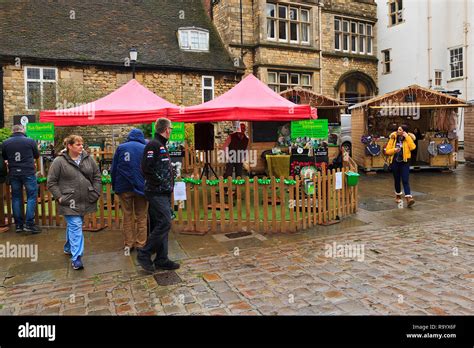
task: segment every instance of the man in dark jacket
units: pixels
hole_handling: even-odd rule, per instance
[[[35,234],[42,232],[34,223],[35,212],[37,201],[38,188],[37,181],[35,174],[35,159],[39,158],[39,151],[36,142],[32,139],[26,137],[23,125],[13,125],[13,135],[3,142],[3,147],[2,151],[3,157],[8,163],[9,180],[12,192],[12,205],[16,228],[16,232],[26,231]],[[22,214],[23,204],[23,186],[25,186],[27,197],[26,222],[25,226]]]
[[[172,128],[171,121],[165,118],[161,118],[156,121],[156,134],[154,139],[148,143],[145,147],[141,164],[142,171],[145,179],[145,196],[149,203],[150,232],[146,244],[143,248],[137,250],[137,261],[144,270],[148,272],[153,272],[157,269],[173,270],[179,268],[180,265],[168,259],[168,235],[171,228],[171,197],[174,187],[174,175],[168,150],[166,144],[170,136]],[[152,263],[151,256],[155,253],[157,254]]]
[[[245,133],[246,127],[244,123],[240,123],[240,132],[235,132],[229,135],[225,142],[223,146],[224,150],[230,155],[225,169],[224,178],[232,176],[234,167],[235,169],[235,177],[242,177],[243,173],[243,163],[240,154],[246,150],[248,146],[249,140]]]
[[[132,129],[129,134],[126,142],[120,145],[117,149],[114,155],[111,171],[112,185],[114,192],[119,195],[123,211],[123,220],[124,248],[125,253],[129,255],[130,250],[134,248],[144,248],[147,237],[147,202],[144,196],[144,179],[140,169],[141,162],[146,142],[143,133],[140,129]],[[137,228],[135,229],[135,223]]]

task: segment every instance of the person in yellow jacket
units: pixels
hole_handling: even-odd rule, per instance
[[[391,166],[393,174],[396,198],[396,202],[399,203],[402,201],[402,193],[400,181],[402,181],[408,208],[411,207],[415,202],[411,194],[409,182],[409,161],[411,157],[411,153],[416,147],[414,140],[416,139],[415,135],[408,132],[408,125],[400,125],[397,130],[390,135],[388,143],[385,150],[385,154],[389,156],[389,162]]]

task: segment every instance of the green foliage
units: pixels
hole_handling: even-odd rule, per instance
[[[194,145],[194,124],[190,123],[185,123],[185,139],[186,143],[190,146]]]
[[[137,128],[142,130],[144,134],[145,138],[151,138],[152,134],[152,125],[151,123],[149,124],[141,124],[137,126]]]
[[[0,128],[0,142],[2,142],[11,136],[11,129],[7,128]]]

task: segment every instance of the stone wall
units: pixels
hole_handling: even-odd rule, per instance
[[[352,0],[325,0],[321,15],[321,29],[322,43],[320,48],[319,37],[319,9],[316,1],[297,1],[311,8],[312,24],[310,50],[293,45],[279,44],[266,40],[265,15],[266,0],[253,0],[253,9],[250,0],[243,0],[244,62],[246,69],[245,73],[255,73],[262,81],[267,82],[267,70],[272,69],[278,69],[284,71],[308,71],[313,73],[313,90],[331,97],[339,98],[336,88],[337,83],[344,74],[353,71],[365,73],[377,84],[376,29],[376,6],[375,1],[369,0],[358,1]],[[373,55],[356,55],[334,51],[334,19],[336,15],[367,21],[373,24]],[[240,15],[239,0],[221,0],[214,7],[214,23],[224,43],[234,57],[240,57]],[[322,78],[322,92],[320,88],[320,78]],[[318,49],[323,50],[322,59]],[[291,3],[286,0],[279,3]]]
[[[343,74],[350,72],[361,72],[367,75],[377,84],[378,77],[377,72],[378,65],[377,52],[376,7],[376,3],[369,3],[357,1],[341,0],[330,0],[325,2],[322,15],[322,51],[321,66],[323,85],[323,94],[332,97],[339,98],[336,88],[338,82]],[[346,16],[352,19],[359,20],[372,24],[373,35],[372,46],[373,55],[355,54],[348,52],[336,51],[334,48],[334,16]]]
[[[377,14],[377,6],[375,0],[324,0],[324,12],[336,12],[342,14],[364,18],[370,20],[376,20]]]
[[[355,58],[347,58],[324,56],[323,59],[323,69],[322,67],[323,75],[323,94],[338,99],[339,97],[336,88],[337,83],[343,74],[354,71],[363,72],[372,78],[377,83],[377,62],[368,61]]]
[[[136,72],[136,80],[161,97],[175,104],[189,106],[202,103],[202,75],[214,76],[215,98],[227,91],[240,81],[240,77],[235,75],[226,75],[211,73],[160,71]],[[87,67],[71,66],[58,68],[58,91],[59,97],[57,101],[61,108],[68,107],[68,103],[89,102],[95,100],[112,92],[129,81],[132,77],[132,73],[125,73],[117,70],[94,67]],[[13,114],[36,114],[39,120],[39,112],[30,111],[26,110],[25,101],[25,90],[24,67],[17,67],[13,65],[3,66],[4,74],[4,89],[5,127],[10,127],[13,122]],[[99,127],[90,127],[86,130],[81,127],[68,127],[65,132],[85,134],[92,141],[105,137],[107,138],[107,143],[111,143],[112,126],[101,126]],[[133,126],[125,125],[115,125],[114,129],[119,135],[117,140],[121,140]],[[217,127],[217,141],[224,137],[220,132],[230,128],[230,124],[226,123]]]

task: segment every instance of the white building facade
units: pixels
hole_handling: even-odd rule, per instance
[[[459,90],[459,97],[466,100],[474,99],[474,38],[473,34],[474,14],[474,0],[377,0],[378,56],[379,60],[378,79],[379,95],[413,84],[439,90]],[[464,116],[460,108],[458,120],[458,136],[460,141],[464,140],[463,128]]]

